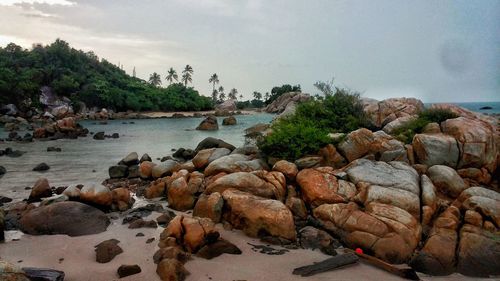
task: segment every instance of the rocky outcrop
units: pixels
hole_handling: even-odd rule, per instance
[[[268,170],[267,164],[260,159],[253,159],[249,156],[240,154],[232,154],[230,155],[224,156],[211,162],[206,168],[204,172],[205,176],[209,176],[214,175],[221,172],[229,173],[240,172],[250,172],[260,170]]]
[[[77,202],[67,201],[69,202],[60,202],[49,205],[36,208],[25,213],[20,220],[20,229],[27,234],[35,235],[58,234],[65,234],[71,236],[78,236],[99,233],[105,231],[110,222],[106,215],[101,211],[93,207]]]
[[[364,109],[365,112],[375,126],[381,128],[391,122],[399,118],[404,117],[416,115],[421,112],[424,108],[423,104],[420,100],[413,98],[391,98],[382,101],[363,99]]]
[[[427,174],[440,193],[444,194],[453,198],[458,197],[462,191],[463,191],[468,187],[464,180],[461,178],[455,170],[447,166],[441,165],[434,165],[427,170]]]
[[[227,126],[228,125],[236,125],[237,123],[237,121],[235,117],[234,116],[230,116],[225,118],[224,117],[222,124],[223,125]]]
[[[237,108],[236,104],[237,100],[233,99],[229,99],[220,104],[216,105],[216,110],[225,111],[233,111],[237,110]]]
[[[194,165],[196,169],[200,169],[204,168],[209,164],[215,160],[216,160],[231,153],[231,150],[230,150],[226,148],[208,148],[210,149],[206,149],[200,150],[192,160],[193,164]]]
[[[456,139],[454,137],[440,133],[437,134],[417,134],[414,136],[412,144],[418,163],[424,164],[429,166],[438,165],[445,165],[456,169],[460,155]]]
[[[217,118],[214,116],[207,116],[196,128],[196,130],[218,130],[218,125]]]
[[[228,189],[222,193],[225,203],[223,216],[225,220],[229,222],[237,229],[242,229],[248,235],[254,237],[272,236],[286,239],[290,241],[295,241],[296,237],[295,227],[291,211],[281,202],[277,200],[267,199],[244,192],[235,190]]]
[[[291,92],[283,94],[265,108],[264,111],[270,113],[278,113],[278,114],[283,112],[288,108],[288,113],[290,114],[294,112],[289,108],[295,108],[296,103],[300,103],[311,99],[310,95],[305,93],[297,92]]]

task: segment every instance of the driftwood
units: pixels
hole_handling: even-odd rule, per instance
[[[320,262],[310,265],[297,268],[294,269],[293,272],[294,275],[300,275],[304,277],[309,276],[339,268],[345,266],[358,262],[359,258],[353,253],[347,253],[332,257]]]
[[[29,280],[34,281],[64,281],[65,275],[65,273],[61,271],[51,269],[39,268],[27,267],[22,268]]]
[[[349,250],[349,252],[354,253],[365,261],[374,266],[396,275],[405,279],[412,280],[420,280],[420,279],[416,273],[412,268],[400,268],[395,266],[375,257],[362,253],[360,253]]]

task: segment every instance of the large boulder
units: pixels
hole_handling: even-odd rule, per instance
[[[167,190],[169,207],[174,208],[172,209],[183,211],[188,210],[193,208],[195,203],[195,194],[199,191],[199,186],[192,184],[188,184],[188,181],[192,181],[188,177],[190,176],[186,170],[182,170],[173,174],[168,185]],[[203,174],[197,172],[193,172],[195,178],[197,174],[201,175],[201,179],[203,179]]]
[[[196,169],[201,169],[205,167],[212,162],[222,157],[230,154],[231,152],[232,151],[228,149],[223,147],[221,148],[212,148],[200,150],[192,160],[193,164]]]
[[[403,162],[392,161],[388,163],[380,161],[376,162],[364,159],[358,159],[350,164],[346,170],[346,172],[351,182],[357,185],[359,191],[355,198],[366,205],[371,202],[375,202],[393,205],[407,211],[418,219],[420,215],[420,180],[417,171],[407,164]]]
[[[215,192],[209,195],[205,194],[201,194],[197,201],[195,206],[193,210],[193,216],[198,217],[205,217],[211,219],[215,223],[219,223],[221,219],[222,214],[222,210],[224,203],[221,193]]]
[[[174,172],[179,171],[180,167],[179,163],[173,160],[168,160],[166,161],[161,163],[161,164],[153,166],[151,174],[154,179],[159,178],[171,175]],[[143,162],[141,166],[141,168],[145,162]],[[140,171],[141,171],[142,174],[142,168]]]
[[[333,172],[333,168],[327,167],[321,167],[323,168],[305,169],[300,171],[297,175],[296,181],[299,185],[303,200],[314,208],[323,204],[336,203],[347,203],[353,198],[356,193],[356,187],[352,183],[345,181],[339,182]]]
[[[411,116],[419,114],[424,108],[424,104],[420,100],[413,98],[391,98],[381,101],[371,100],[367,99],[363,99],[365,113],[367,114],[371,121],[375,126],[380,128],[393,121],[401,117]]]
[[[400,117],[390,122],[384,126],[382,130],[387,133],[390,134],[394,132],[395,130],[399,129],[417,119],[419,117],[416,115],[410,115],[406,116]]]
[[[139,160],[137,152],[131,152],[125,157],[121,160],[119,164],[124,164],[122,165],[130,166],[134,165],[139,164]],[[151,161],[150,157],[149,159],[144,159],[144,161]],[[145,156],[149,157],[146,153],[144,156],[143,154],[143,159]],[[142,158],[141,159],[142,161]]]
[[[105,231],[110,222],[107,216],[101,211],[91,206],[77,202],[71,201],[59,202],[33,209],[25,213],[20,220],[20,229],[27,234],[36,235],[59,234],[65,234],[71,236],[78,236],[99,233]]]
[[[445,165],[456,169],[459,157],[459,151],[456,139],[451,136],[439,133],[440,134],[417,134],[414,136],[412,144],[418,163],[424,164],[429,166],[438,165]]]
[[[196,127],[196,130],[218,130],[218,122],[216,117],[211,115],[207,117],[198,125],[200,126]]]
[[[215,192],[222,193],[228,189],[235,189],[250,193],[261,197],[283,201],[286,190],[286,181],[284,175],[279,172],[270,172],[260,171],[255,173],[241,172],[237,172],[222,176],[207,186],[205,193],[210,194]]]
[[[491,232],[470,224],[466,224],[461,228],[458,251],[458,257],[457,272],[470,276],[485,277],[496,276],[500,275],[500,261],[499,257],[500,249],[500,234],[497,232]]]
[[[29,196],[29,201],[37,201],[43,198],[52,196],[52,190],[47,179],[45,178],[39,178],[35,183],[33,187]]]
[[[176,243],[189,253],[196,253],[201,248],[207,244],[214,242],[218,239],[220,235],[215,229],[214,223],[209,218],[190,217],[179,215],[172,219],[166,228],[165,228],[160,237],[160,243],[162,246],[168,244],[167,240],[171,237],[175,239]]]
[[[309,94],[298,92],[289,92],[284,94],[283,94],[265,108],[265,112],[272,113],[280,113],[284,112],[287,107],[289,108],[293,107],[297,104],[308,100],[312,98]]]
[[[298,169],[296,165],[293,163],[289,162],[285,160],[280,160],[273,165],[272,170],[280,172],[284,174],[288,180],[290,180],[294,181],[298,173]]]
[[[232,145],[220,139],[219,139],[212,137],[208,137],[204,139],[197,145],[197,146],[195,150],[197,152],[204,149],[213,148],[226,148],[232,151],[236,148]]]
[[[229,173],[240,172],[250,172],[258,170],[268,170],[267,164],[263,160],[259,159],[253,159],[249,156],[240,154],[233,154],[224,156],[211,162],[206,168],[204,172],[205,175],[208,176],[214,175],[221,172]]]
[[[427,174],[440,193],[450,196],[451,198],[455,198],[459,196],[461,192],[465,190],[468,187],[464,180],[461,178],[455,170],[447,166],[441,165],[434,165],[427,170]]]
[[[494,172],[497,166],[498,153],[499,153],[495,138],[497,133],[495,127],[488,123],[482,121],[459,117],[460,118],[449,119],[441,123],[443,133],[453,136],[457,140],[460,153],[457,169],[472,167],[479,168],[483,167],[487,168],[490,172]]]
[[[235,99],[229,99],[223,102],[224,103],[219,104],[216,106],[216,110],[223,111],[233,111],[237,110],[237,108],[236,104],[237,100]]]
[[[313,214],[323,225],[326,229],[330,231],[340,238],[346,244],[352,248],[360,247],[366,251],[372,252],[377,257],[391,263],[403,263],[409,260],[420,239],[421,229],[419,222],[416,218],[406,211],[396,206],[372,202],[366,205],[364,211],[360,210],[356,204],[352,202],[347,204],[343,203],[333,204],[324,204],[314,209]]]
[[[109,188],[101,184],[93,183],[88,183],[83,186],[80,192],[80,198],[83,202],[87,202],[93,204],[105,207],[111,207],[113,201],[113,197],[111,192]]]
[[[234,116],[230,116],[225,118],[224,117],[222,124],[223,125],[236,125],[237,123],[237,121],[235,117]]]
[[[295,227],[292,213],[283,203],[277,200],[267,199],[246,193],[241,191],[228,189],[222,193],[225,203],[223,217],[237,229],[242,229],[248,235],[253,237],[268,236],[280,237],[292,241],[296,241],[296,236]]]
[[[341,153],[346,157],[349,162],[351,162],[367,154],[370,150],[370,146],[374,139],[373,133],[370,130],[363,128],[350,132],[346,137],[344,141],[339,144],[338,148]]]

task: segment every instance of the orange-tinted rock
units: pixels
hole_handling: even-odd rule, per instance
[[[195,199],[194,195],[198,190],[198,186],[193,185],[189,186],[187,182],[187,171],[181,169],[181,171],[173,175],[171,181],[168,185],[167,189],[168,197],[167,195],[168,202],[170,207],[176,210],[188,210],[194,208]],[[183,171],[185,172],[183,174],[179,173]]]
[[[413,139],[413,146],[418,162],[429,166],[438,165],[444,165],[456,168],[459,158],[459,151],[457,143],[454,137],[439,133],[441,134],[416,134]]]
[[[351,162],[366,155],[370,150],[370,146],[374,139],[373,133],[369,129],[362,128],[351,132],[347,135],[345,140],[338,145],[339,151],[346,157],[349,162]]]
[[[152,198],[163,197],[166,195],[166,190],[167,178],[160,178],[150,183],[149,187],[146,188],[145,193],[145,198],[152,199]]]
[[[414,98],[390,98],[382,101],[363,99],[364,106],[364,110],[374,125],[378,127],[382,127],[387,124],[401,117],[416,115],[420,113],[424,108],[422,101]]]
[[[499,257],[500,249],[500,234],[488,232],[474,226],[466,224],[460,231],[460,235],[458,251],[458,257],[457,272],[470,276],[485,277],[496,276],[500,275],[500,261]]]
[[[128,189],[124,188],[116,188],[111,191],[112,195],[113,204],[115,204],[116,205],[118,210],[123,211],[131,207],[133,203],[133,200]]]
[[[193,212],[193,216],[201,217],[205,217],[211,219],[215,223],[219,223],[221,219],[223,204],[224,206],[224,201],[220,193],[216,192],[209,195],[205,194],[201,194],[194,208]]]
[[[339,184],[336,177],[333,174],[333,170],[326,168],[317,168],[315,169],[304,169],[299,172],[296,179],[301,191],[303,200],[308,204],[310,204],[313,208],[323,204],[348,202],[351,197],[354,196],[355,190],[348,190],[345,194],[341,194],[339,188]]]
[[[286,176],[286,178],[293,181],[295,178],[298,172],[298,170],[297,166],[293,163],[289,162],[285,160],[281,160],[277,162],[276,162],[271,170],[280,172]]]
[[[163,281],[183,281],[189,273],[184,267],[182,263],[175,259],[164,259],[158,263],[156,271],[157,273]]]
[[[152,176],[152,170],[155,165],[156,167],[156,164],[149,161],[144,161],[140,163],[139,169],[140,177],[145,179],[153,177]]]
[[[48,197],[52,196],[52,191],[48,181],[46,178],[39,178],[35,183],[33,187],[29,196],[29,200],[32,201],[40,200],[41,198]]]
[[[206,167],[204,172],[205,176],[211,176],[217,174],[221,172],[229,173],[242,172],[250,172],[260,170],[268,170],[267,164],[263,160],[259,159],[253,159],[249,156],[241,154],[231,154],[217,159],[212,162]]]
[[[225,206],[223,215],[225,219],[238,229],[242,229],[246,234],[254,237],[265,236],[271,236],[280,237],[288,240],[295,241],[296,237],[295,227],[291,211],[280,201],[262,198],[254,195],[236,190],[229,189],[221,193],[225,201]]]
[[[82,201],[91,203],[103,206],[108,206],[109,208],[112,204],[113,200],[112,194],[108,187],[102,185],[100,184],[91,183],[84,185],[80,192],[80,198]]]

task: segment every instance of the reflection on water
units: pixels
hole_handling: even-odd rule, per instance
[[[274,116],[270,114],[257,114],[253,115],[236,116],[239,125],[231,126],[219,126],[219,131],[197,131],[193,129],[201,122],[201,118],[169,119],[126,120],[110,120],[107,125],[100,125],[93,121],[82,121],[81,124],[92,132],[105,131],[106,134],[119,133],[120,139],[93,140],[91,136],[74,140],[38,141],[31,143],[0,143],[0,150],[9,147],[27,152],[19,158],[0,156],[0,164],[7,169],[7,173],[0,180],[0,195],[16,199],[26,198],[30,193],[24,187],[31,187],[38,177],[42,176],[47,178],[52,186],[57,186],[89,182],[101,182],[108,177],[108,167],[115,164],[129,153],[134,151],[138,153],[139,157],[144,153],[148,153],[154,161],[159,162],[155,159],[172,154],[172,149],[181,147],[194,149],[197,144],[206,137],[210,136],[222,139],[236,146],[243,145],[244,141],[243,130],[257,123],[269,123]],[[43,161],[50,166],[50,170],[42,173],[31,171],[35,166]],[[46,152],[47,146],[54,146],[62,148],[62,152]],[[4,138],[7,133],[0,129],[0,138]],[[223,119],[219,117],[219,125]],[[135,124],[122,124],[131,122]]]

